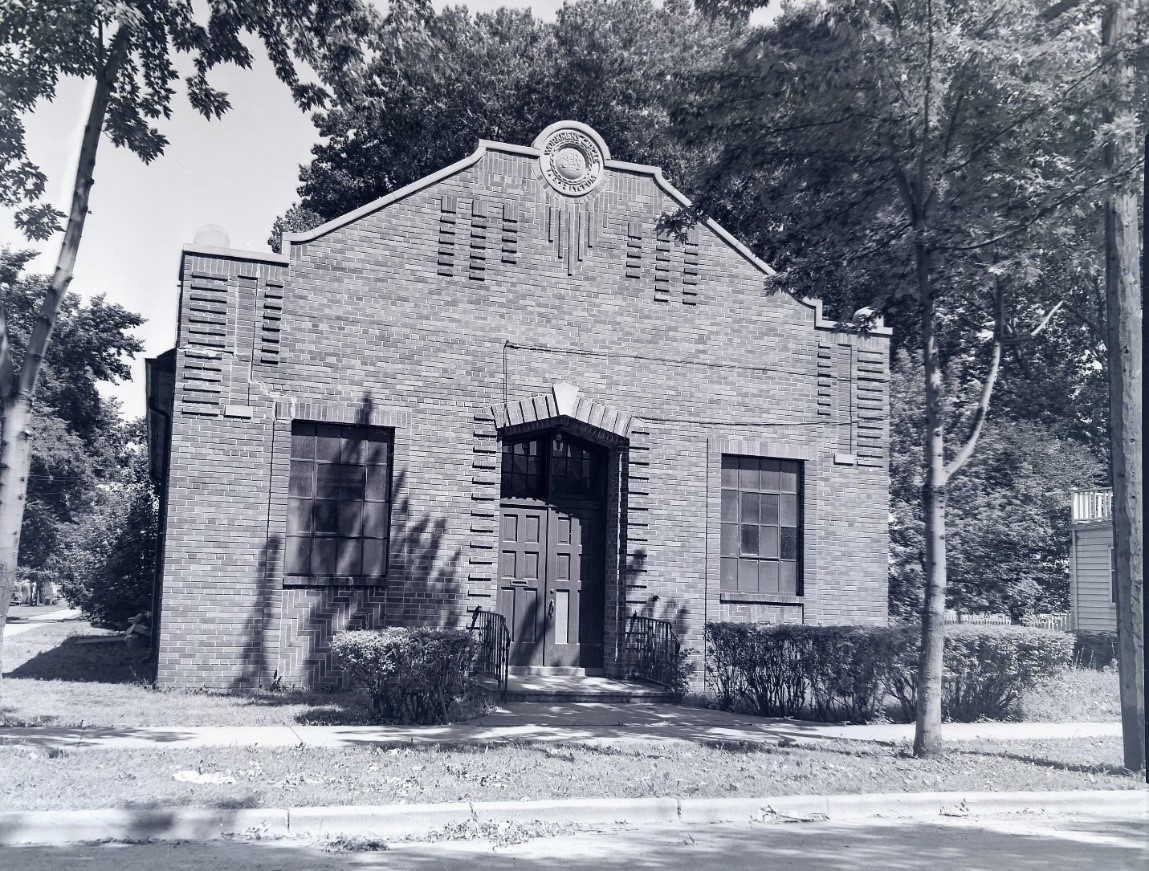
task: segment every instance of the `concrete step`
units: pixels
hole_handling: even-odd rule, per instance
[[[673,701],[672,694],[660,686],[637,682],[617,680],[594,676],[557,674],[513,674],[509,676],[507,688],[500,696],[504,702],[533,702],[553,704],[574,703],[626,704],[631,703],[665,703]],[[497,682],[485,677],[478,683],[492,692],[498,692]]]

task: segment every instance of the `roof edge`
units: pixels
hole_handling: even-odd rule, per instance
[[[281,245],[291,245],[309,242],[349,224],[363,217],[410,196],[477,163],[493,143],[481,140],[475,151],[470,155],[431,174],[356,209],[309,230],[296,233],[283,234]]]
[[[240,249],[200,245],[190,243],[182,245],[182,256],[193,255],[200,256],[219,257],[231,259],[262,262],[277,265],[289,265],[289,260],[288,256],[267,252],[262,252]]]

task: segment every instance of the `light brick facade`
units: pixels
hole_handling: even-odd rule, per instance
[[[285,240],[286,257],[192,246],[184,248],[168,479],[158,678],[160,685],[226,687],[269,683],[276,674],[287,684],[329,684],[326,642],[339,628],[393,625],[465,625],[470,608],[494,608],[498,557],[500,435],[562,421],[611,445],[606,534],[606,670],[615,670],[624,617],[636,611],[673,620],[684,645],[701,653],[704,622],[723,620],[882,624],[886,619],[888,444],[888,330],[843,330],[821,318],[820,307],[765,290],[767,269],[715,225],[697,225],[684,243],[657,233],[656,222],[684,202],[655,169],[605,160],[593,191],[566,197],[545,180],[537,149],[484,142],[471,158],[326,226]],[[394,491],[389,576],[371,585],[305,586],[283,573],[292,420],[362,423],[394,429]],[[719,582],[721,462],[724,453],[800,460],[803,464],[802,596],[722,593]]]

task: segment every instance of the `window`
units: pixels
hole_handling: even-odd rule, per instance
[[[375,427],[294,422],[292,426],[286,561],[286,575],[320,578],[381,578],[387,575],[393,438],[390,430]]]
[[[605,494],[606,451],[560,432],[553,431],[523,440],[503,442],[502,449],[501,493],[503,498],[556,499],[601,499]]]
[[[801,463],[790,461],[724,455],[722,460],[721,533],[721,591],[801,595]]]

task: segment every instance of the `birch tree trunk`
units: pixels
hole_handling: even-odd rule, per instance
[[[924,451],[925,473],[923,500],[925,555],[923,604],[914,748],[915,756],[937,755],[944,749],[941,732],[941,705],[944,644],[944,618],[947,578],[946,574],[944,426],[942,404],[942,377],[934,319],[935,307],[929,272],[929,256],[920,243],[917,255],[917,276],[921,307],[926,417],[926,429]]]
[[[122,27],[113,38],[107,51],[105,63],[97,80],[81,145],[70,209],[58,259],[36,318],[26,351],[18,371],[5,359],[3,369],[7,376],[0,388],[0,476],[0,662],[2,658],[2,638],[12,592],[17,576],[20,537],[26,498],[27,479],[31,458],[31,421],[33,396],[59,311],[70,284],[87,214],[97,150],[116,74],[126,54],[129,33]]]
[[[1144,634],[1143,572],[1144,568],[1142,317],[1137,201],[1130,183],[1111,187],[1104,202],[1108,358],[1110,389],[1110,436],[1114,501],[1114,552],[1116,561],[1118,660],[1125,768],[1135,771],[1145,769]],[[1102,12],[1102,50],[1119,45],[1128,13],[1124,3],[1110,1]],[[1110,79],[1114,104],[1122,111],[1129,105],[1131,85],[1129,72],[1119,60],[1111,62]],[[1135,150],[1119,139],[1105,148],[1105,170],[1112,174],[1133,162]]]

